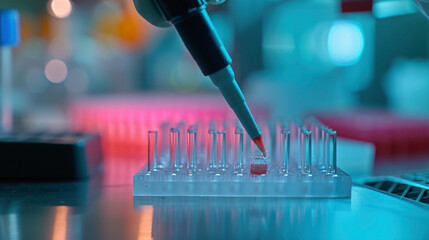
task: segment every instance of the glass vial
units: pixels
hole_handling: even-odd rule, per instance
[[[190,128],[188,129],[187,154],[187,162],[188,170],[193,172],[197,170],[197,132],[194,128]]]
[[[312,154],[311,147],[311,131],[305,130],[307,129],[302,128],[301,131],[300,139],[301,161],[301,172],[304,174],[311,174],[311,152]]]
[[[235,172],[242,172],[244,167],[243,151],[244,147],[244,141],[243,132],[242,128],[238,127],[235,130],[235,136],[234,159],[234,163],[233,161],[234,166],[233,168]]]
[[[250,162],[251,160],[250,167],[250,174],[253,175],[263,175],[267,174],[268,168],[268,161],[269,157],[266,152],[265,155],[257,148],[253,142],[252,141],[251,145]]]
[[[171,167],[172,171],[179,171],[180,169],[180,130],[177,128],[171,128],[170,133],[170,159]]]
[[[224,131],[218,131],[217,134],[217,163],[218,167],[221,171],[225,171],[227,167],[226,160],[226,132]]]
[[[280,147],[280,152],[279,156],[280,160],[281,171],[285,173],[291,173],[291,169],[293,168],[293,162],[291,161],[290,154],[290,131],[286,129],[281,129]]]
[[[327,139],[328,144],[327,148],[328,156],[327,160],[328,165],[327,167],[327,171],[332,174],[336,174],[337,168],[337,151],[336,147],[337,147],[336,131],[329,130],[328,132]]]
[[[158,170],[160,166],[158,154],[158,132],[156,131],[148,131],[148,171],[158,171]]]
[[[216,131],[211,129],[208,132],[207,151],[208,169],[211,170],[215,170],[216,168],[216,162],[217,158],[216,151],[217,153]]]

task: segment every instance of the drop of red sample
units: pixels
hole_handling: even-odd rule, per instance
[[[250,173],[253,175],[259,175],[266,174],[267,172],[267,164],[251,164],[250,169]]]
[[[265,158],[266,156],[266,152],[262,139],[261,135],[253,139],[252,140],[257,146],[262,153]]]

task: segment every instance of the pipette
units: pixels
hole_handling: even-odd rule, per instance
[[[214,27],[207,13],[204,0],[153,0],[158,9],[161,13],[166,21],[170,22],[175,28],[187,48],[205,76],[209,76],[215,86],[217,86],[227,103],[232,109],[250,137],[265,156],[265,150],[261,136],[261,133],[253,117],[245,100],[244,96],[237,83],[231,65],[232,61]]]

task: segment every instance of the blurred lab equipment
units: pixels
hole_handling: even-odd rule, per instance
[[[13,107],[12,103],[13,99],[12,92],[13,92],[12,75],[13,68],[12,61],[12,48],[18,45],[20,41],[20,37],[19,16],[18,11],[14,9],[0,9],[0,69],[1,95],[1,128],[0,132],[8,132],[12,130],[13,124]]]
[[[338,113],[331,113],[327,112],[319,114],[318,116],[322,122],[337,129],[339,136],[356,140],[373,143],[376,148],[376,160],[381,161],[409,161],[414,156],[427,156],[429,153],[429,121],[424,118],[413,117],[405,115],[405,116],[385,111],[369,110],[353,111]]]
[[[367,179],[363,184],[370,188],[375,190],[400,199],[414,203],[420,206],[427,207],[429,204],[429,172],[419,172],[415,173],[404,174],[400,177],[385,176],[379,177],[375,177]]]
[[[46,131],[33,132],[25,131],[12,131],[13,115],[12,117],[13,109],[12,100],[13,96],[12,79],[12,54],[11,47],[18,45],[20,41],[19,18],[18,11],[14,9],[0,9],[0,43],[1,47],[0,68],[0,78],[2,90],[2,103],[1,107],[2,113],[2,128],[0,132],[0,151],[2,155],[0,159],[0,179],[15,180],[65,180],[86,178],[96,173],[100,166],[102,158],[101,142],[99,134],[87,134],[81,133],[59,132],[54,133]],[[57,71],[62,65],[60,60],[53,60],[54,64],[52,71]],[[58,78],[58,74],[53,74],[51,81],[56,81]]]
[[[390,109],[395,112],[404,115],[413,116],[423,118],[429,116],[429,94],[428,96],[429,88],[429,83],[428,79],[429,73],[429,61],[422,59],[406,59],[399,59],[392,63],[391,67],[385,76],[383,85],[388,99]]]
[[[103,155],[102,154],[100,135],[96,134],[92,134],[65,132],[43,132],[15,131],[0,136],[0,151],[2,154],[0,161],[0,180],[48,180],[52,181],[71,180],[85,179],[100,173]]]

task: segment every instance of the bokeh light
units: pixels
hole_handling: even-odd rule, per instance
[[[329,32],[328,39],[328,52],[331,60],[333,64],[340,66],[349,66],[354,64],[358,62],[362,55],[364,47],[364,38],[361,27],[355,23],[351,21],[346,21],[342,20],[334,22]]]
[[[67,68],[66,64],[63,61],[56,59],[52,60],[51,60],[46,64],[45,69],[45,75],[48,80],[54,83],[59,83],[63,81],[67,76]]]
[[[69,16],[72,11],[72,3],[68,0],[51,0],[48,4],[48,12],[53,16],[59,18],[65,18]]]

